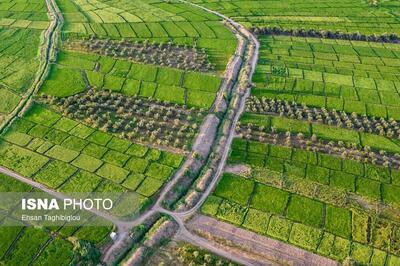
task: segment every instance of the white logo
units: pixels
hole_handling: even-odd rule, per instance
[[[67,198],[62,201],[62,207],[64,210],[68,208],[75,210],[84,210],[101,209],[108,210],[112,209],[113,205],[113,201],[110,199],[73,199]],[[29,198],[28,199],[22,198],[22,210],[60,210],[59,202],[55,199],[46,199],[48,198],[43,199]]]

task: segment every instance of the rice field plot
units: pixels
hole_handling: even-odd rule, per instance
[[[367,1],[359,1],[356,3],[350,0],[330,1],[326,1],[320,0],[316,1],[310,0],[299,2],[293,0],[289,1],[274,1],[270,0],[258,1],[226,1],[194,0],[192,2],[200,4],[211,9],[222,13],[250,27],[251,25],[276,27],[286,29],[297,29],[302,28],[306,29],[325,30],[348,32],[360,32],[365,34],[400,33],[400,24],[397,19],[398,15],[395,11],[399,6],[395,0],[380,2],[377,7],[372,5]]]
[[[0,165],[1,165],[56,190],[64,192],[117,192],[130,191],[137,194],[137,206],[133,206],[132,214],[141,209],[144,205],[165,183],[180,165],[183,159],[181,155],[146,147],[97,130],[65,117],[37,104],[32,106],[24,118],[19,118],[2,137],[0,147]]]
[[[158,3],[145,0],[137,1],[133,2],[129,1],[109,1],[105,2],[95,1],[80,1],[72,3],[70,0],[63,0],[59,2],[60,8],[65,15],[66,22],[63,31],[66,39],[71,39],[85,37],[94,35],[103,38],[139,40],[148,39],[157,43],[171,41],[175,44],[183,45],[204,49],[210,57],[211,63],[215,65],[218,71],[223,71],[230,57],[234,52],[236,48],[236,41],[232,33],[220,22],[218,17],[209,14],[201,10],[182,3]]]
[[[14,23],[16,23],[20,26],[26,25],[31,26],[36,25],[36,28],[43,29],[45,28],[39,27],[40,24],[48,21],[48,18],[46,5],[43,1],[35,0],[31,1],[19,0],[12,1],[3,1],[0,5],[0,26],[8,26]]]
[[[128,97],[122,94],[106,91],[94,90],[90,90],[86,93],[64,98],[43,97],[42,101],[50,105],[64,115],[88,125],[120,136],[125,139],[133,141],[162,146],[178,150],[188,150],[200,124],[206,115],[205,111],[201,109],[191,108],[190,109],[182,106],[164,103],[159,101],[147,100],[137,97]]]
[[[101,89],[107,89],[115,92],[119,92],[129,96],[138,96],[148,98],[154,98],[164,101],[197,108],[210,108],[213,102],[221,82],[221,78],[212,74],[197,72],[189,72],[166,67],[133,63],[126,60],[114,59],[110,57],[93,54],[88,54],[65,51],[59,55],[59,59],[57,64],[53,65],[49,77],[41,88],[41,92],[48,95],[59,97],[65,97],[77,94],[86,90],[89,86]]]
[[[75,238],[81,230],[88,227],[75,228],[69,227],[63,227],[51,232],[46,228],[41,229],[32,227],[10,227],[2,225],[0,229],[1,234],[5,241],[3,242],[1,253],[2,257],[0,262],[9,265],[19,265],[32,263],[32,265],[47,265],[51,263],[59,265],[69,265],[75,259],[77,255],[73,249],[76,244],[62,237],[65,236],[67,237],[72,236],[82,243],[90,243],[90,245],[94,247],[101,244],[98,242],[93,242],[91,238],[85,237],[82,233],[82,238]],[[100,227],[89,227],[89,230],[96,231],[100,236],[102,228]],[[68,231],[72,229],[72,234],[63,235],[63,231]],[[8,254],[4,257],[5,249],[9,250]],[[54,237],[52,234],[59,234],[63,236]],[[7,218],[2,222],[7,223]]]
[[[23,94],[32,84],[38,65],[38,60],[37,56],[39,47],[39,43],[41,31],[39,30],[25,29],[18,29],[0,28],[0,37],[2,41],[0,45],[0,96],[2,100],[0,103],[0,114],[6,115],[12,112],[19,102],[21,94]]]
[[[349,256],[358,262],[377,261],[388,259],[394,261],[398,260],[398,255],[394,246],[390,246],[389,242],[396,243],[396,237],[390,238],[397,229],[397,222],[379,218],[375,215],[362,210],[337,206],[327,202],[323,199],[302,195],[297,192],[289,191],[277,184],[273,186],[262,182],[273,182],[274,177],[268,172],[263,170],[250,177],[245,177],[229,174],[224,174],[216,189],[202,207],[202,213],[206,214],[258,233],[289,243],[318,254],[342,261]],[[299,187],[298,191],[304,189]]]
[[[5,18],[0,18],[0,27],[9,28],[13,28],[30,29],[43,30],[47,29],[49,25],[49,21],[38,21],[24,20],[20,20]]]
[[[254,141],[249,141],[241,139],[235,139],[233,144],[229,163],[234,164],[244,163],[256,168],[259,167],[263,169],[267,172],[274,172],[273,176],[281,177],[293,177],[298,182],[318,183],[316,184],[327,186],[327,189],[335,189],[349,193],[353,193],[370,201],[381,202],[395,207],[396,208],[400,207],[400,201],[392,196],[400,189],[398,186],[400,183],[398,179],[399,173],[399,169],[385,167],[368,163],[364,163],[327,154],[282,146],[274,145],[270,145]],[[321,190],[324,194],[327,190]]]
[[[364,115],[387,118],[399,119],[398,92],[400,84],[400,73],[397,67],[400,63],[399,46],[394,44],[372,43],[355,41],[331,40],[312,38],[265,36],[260,38],[262,45],[262,51],[253,81],[257,84],[252,95],[289,100],[315,107],[331,109]]]
[[[27,264],[31,261],[34,256],[38,253],[40,249],[45,243],[49,238],[49,237],[45,232],[41,230],[37,230],[33,228],[28,228],[24,230],[24,231],[21,237],[20,237],[15,245],[11,254],[4,259],[4,263],[8,265],[22,265],[19,263]]]

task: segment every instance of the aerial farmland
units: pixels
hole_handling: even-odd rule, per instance
[[[299,265],[355,265],[400,266],[400,2],[395,0],[284,1],[280,0],[164,0],[0,0],[0,265]],[[66,203],[79,200],[110,200],[111,208],[88,207],[78,204],[66,212]],[[56,202],[63,202],[64,210]]]

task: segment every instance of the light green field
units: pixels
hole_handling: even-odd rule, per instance
[[[66,22],[64,29],[66,37],[96,35],[100,37],[109,37],[115,39],[127,38],[128,39],[149,39],[158,43],[164,41],[171,40],[177,44],[185,44],[191,46],[195,44],[199,48],[204,48],[210,56],[211,62],[217,66],[217,70],[223,71],[230,57],[234,53],[236,46],[236,42],[232,33],[221,23],[219,18],[185,4],[179,3],[163,3],[147,0],[133,1],[90,1],[90,3],[83,1],[73,2],[69,0],[59,0],[58,3],[62,12],[64,13]]]
[[[251,25],[276,27],[287,29],[297,29],[302,28],[307,29],[341,31],[346,32],[360,32],[364,34],[400,33],[400,24],[398,20],[399,14],[399,4],[396,0],[380,1],[378,7],[370,6],[367,1],[356,1],[349,0],[331,1],[317,0],[293,1],[295,0],[285,1],[268,0],[258,1],[247,1],[237,0],[233,1],[193,0],[192,2],[200,4],[224,14],[239,22],[250,27]]]
[[[3,40],[0,44],[0,68],[1,72],[0,77],[0,96],[2,100],[0,103],[0,113],[7,114],[12,112],[18,103],[22,94],[31,86],[39,64],[37,56],[41,31],[34,29],[1,28],[0,28],[0,38]]]
[[[135,96],[150,97],[173,103],[195,107],[208,109],[212,104],[221,82],[221,78],[215,75],[197,72],[187,72],[170,68],[134,63],[123,60],[118,60],[108,57],[89,54],[82,54],[70,52],[62,52],[59,57],[58,65],[53,65],[49,77],[41,89],[43,93],[59,97],[64,97],[80,93],[86,89],[86,78],[90,86],[122,93],[128,96]],[[177,76],[175,79],[167,78],[164,72],[169,76],[168,71],[173,71]],[[99,66],[99,71],[94,70],[95,66]]]

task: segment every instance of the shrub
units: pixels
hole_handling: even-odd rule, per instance
[[[312,37],[334,39],[340,39],[360,41],[382,42],[395,43],[399,43],[400,41],[399,37],[394,33],[390,34],[372,35],[368,35],[357,33],[351,33],[336,31],[327,30],[329,31],[322,30],[308,29],[284,29],[276,27],[260,27],[254,26],[250,29],[256,34],[275,35],[293,36],[306,37]]]

